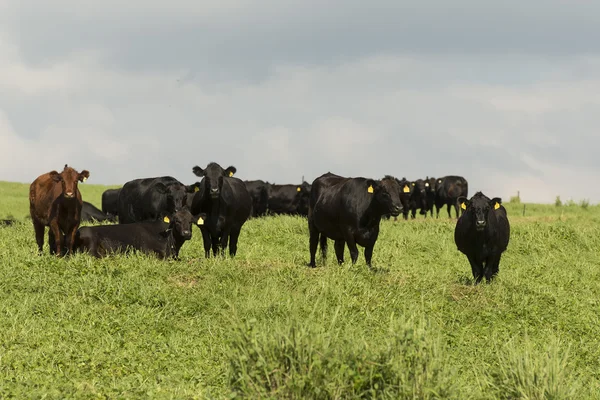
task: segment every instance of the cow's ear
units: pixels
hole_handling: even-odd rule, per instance
[[[89,171],[85,170],[83,170],[78,176],[78,180],[82,182],[84,182],[88,179],[90,175]]]
[[[207,216],[206,213],[201,213],[196,216],[194,216],[195,223],[199,226],[204,224]]]
[[[232,177],[237,171],[235,167],[233,166],[229,166],[225,171],[225,176],[230,177]]]
[[[204,175],[204,170],[198,166],[194,166],[192,170],[195,175],[199,177],[203,177]]]
[[[55,182],[59,182],[62,181],[62,176],[56,171],[51,171],[49,174],[49,175]]]
[[[200,183],[198,182],[195,183],[191,185],[187,186],[186,187],[186,192],[189,193],[193,193],[199,191],[200,187]]]
[[[489,204],[490,204],[491,207],[496,210],[499,209],[502,202],[501,198],[497,197],[491,199]]]
[[[367,192],[370,193],[374,193],[374,192],[380,185],[379,181],[378,181],[371,179],[367,179],[366,183],[367,185]]]
[[[469,204],[469,200],[465,197],[463,196],[459,196],[457,200],[457,202],[460,208],[464,210],[466,210]]]

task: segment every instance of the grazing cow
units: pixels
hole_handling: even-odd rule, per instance
[[[436,178],[431,177],[426,177],[425,181],[426,199],[426,203],[427,207],[426,212],[430,212],[431,217],[433,218],[434,214],[433,212],[435,203],[436,194],[437,182]]]
[[[347,244],[350,252],[352,263],[356,263],[358,256],[357,244],[365,248],[364,252],[366,263],[370,268],[374,245],[378,236],[381,217],[388,213],[397,217],[403,210],[399,195],[400,189],[396,180],[391,178],[385,178],[381,181],[359,177],[355,178],[346,178],[328,172],[320,177],[316,178],[312,185],[309,207],[308,223],[310,238],[310,261],[309,266],[316,267],[315,259],[317,248],[320,242],[323,257],[326,258],[327,238],[333,239],[336,256],[339,264],[344,262],[344,245]]]
[[[117,189],[109,189],[105,190],[102,194],[101,206],[104,213],[114,215],[114,216],[118,215],[118,201],[119,195],[121,188]]]
[[[268,199],[268,212],[274,214],[300,215],[304,216],[308,216],[308,206],[310,198],[311,186],[307,182],[303,182],[299,185],[286,184],[282,185],[271,184],[270,187]]]
[[[411,182],[412,191],[411,192],[410,201],[411,217],[416,219],[416,213],[417,209],[420,209],[420,213],[426,217],[427,207],[427,202],[425,181],[422,179],[418,179],[415,181]]]
[[[82,198],[78,186],[78,181],[83,182],[89,178],[89,173],[86,169],[80,173],[66,164],[62,172],[52,171],[36,178],[30,186],[29,196],[30,204],[30,213],[34,228],[39,253],[42,254],[45,227],[50,226],[48,237],[50,249],[50,254],[63,255],[63,251],[69,255],[72,251],[74,238],[79,226],[82,207]]]
[[[487,282],[491,281],[498,272],[501,255],[507,248],[509,242],[510,228],[506,210],[501,204],[501,198],[490,199],[478,191],[469,201],[464,197],[459,197],[458,201],[464,211],[457,223],[454,234],[455,242],[459,251],[466,255],[472,268],[472,272],[476,285],[485,276]]]
[[[252,198],[253,204],[253,208],[252,217],[259,217],[265,215],[267,212],[269,197],[270,184],[261,180],[255,180],[251,181],[244,181],[244,182],[249,193]]]
[[[457,201],[459,197],[468,197],[468,183],[465,178],[458,176],[447,176],[437,180],[437,184],[436,197],[435,202],[437,219],[439,216],[440,208],[447,204],[448,217],[451,218],[451,206],[454,206],[457,219],[459,216],[459,207]]]
[[[83,227],[78,230],[74,246],[77,251],[88,252],[95,257],[100,258],[116,252],[126,253],[132,250],[138,250],[147,254],[155,254],[161,259],[172,257],[178,259],[180,250],[183,244],[192,237],[192,223],[202,223],[204,215],[193,216],[186,206],[173,214],[160,220],[117,225],[110,225]]]
[[[113,215],[104,212],[100,210],[92,204],[88,202],[84,201],[83,202],[81,215],[80,222],[102,222],[106,221],[111,222],[116,222],[116,217]]]
[[[192,171],[198,176],[202,176],[199,190],[195,195],[192,202],[192,213],[197,215],[202,213],[206,215],[204,224],[198,226],[202,233],[206,258],[210,257],[210,250],[212,246],[214,257],[220,251],[223,256],[229,241],[229,253],[232,257],[236,255],[239,235],[243,225],[252,213],[252,199],[243,181],[232,176],[235,171],[235,167],[230,167],[224,170],[219,164],[211,162],[204,170],[197,166]]]
[[[187,197],[187,193],[192,193],[195,189],[194,185],[186,186],[174,178],[169,176],[161,177],[138,179],[127,182],[121,189],[118,202],[118,218],[120,224],[157,220],[166,215],[172,214],[183,207],[186,203]]]

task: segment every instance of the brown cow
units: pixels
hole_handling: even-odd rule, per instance
[[[71,253],[76,232],[79,226],[82,207],[82,198],[78,188],[78,181],[84,182],[89,176],[89,172],[85,169],[80,173],[65,164],[64,170],[60,173],[53,171],[39,176],[30,186],[30,214],[32,218],[37,244],[41,255],[43,246],[45,226],[49,226],[48,240],[50,247],[50,254],[61,255],[65,247],[67,255]]]

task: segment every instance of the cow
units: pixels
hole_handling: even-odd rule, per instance
[[[411,187],[410,204],[411,216],[413,219],[416,218],[416,213],[417,209],[421,209],[419,213],[426,217],[427,207],[427,202],[425,181],[422,179],[418,179],[415,181],[411,182]]]
[[[102,211],[107,214],[110,214],[115,216],[118,215],[118,201],[119,195],[121,188],[117,189],[109,189],[105,190],[102,194],[101,205]]]
[[[433,219],[434,213],[433,211],[434,209],[436,194],[437,182],[436,178],[432,177],[426,177],[425,181],[426,199],[426,207],[427,205],[426,213],[429,212]]]
[[[315,259],[317,248],[320,242],[323,258],[326,259],[327,245],[327,238],[333,239],[336,256],[339,264],[344,263],[344,245],[348,246],[350,253],[352,264],[356,263],[358,256],[357,244],[365,248],[364,253],[367,265],[371,268],[372,253],[378,236],[381,217],[387,213],[397,217],[403,210],[399,194],[400,190],[398,183],[395,179],[387,178],[376,180],[359,177],[353,178],[343,177],[329,172],[317,178],[312,184],[309,206],[308,221],[309,233],[310,267],[316,267]]]
[[[253,204],[253,208],[252,217],[258,217],[266,215],[268,206],[269,196],[270,184],[261,180],[254,180],[250,181],[243,181],[249,193],[252,198]]]
[[[401,180],[390,175],[385,175],[383,179],[395,179],[399,186],[399,192],[400,200],[404,209],[402,213],[405,220],[408,219],[408,215],[410,210],[410,196],[412,192],[412,187],[410,182],[404,177]],[[381,217],[385,219],[390,219],[391,214],[386,214]],[[396,221],[398,217],[394,217],[394,221]]]
[[[198,192],[194,196],[192,203],[192,213],[196,215],[203,213],[206,217],[203,225],[198,225],[202,233],[205,252],[205,256],[209,259],[211,246],[215,257],[220,252],[223,256],[229,243],[229,253],[232,258],[237,252],[238,239],[243,225],[252,213],[252,199],[243,181],[232,176],[236,169],[231,166],[224,170],[219,164],[212,162],[204,169],[197,166],[193,168],[193,173],[202,178]]]
[[[435,203],[436,207],[436,217],[439,218],[440,208],[447,204],[448,217],[451,218],[451,206],[454,206],[457,219],[459,216],[459,207],[457,201],[459,197],[468,197],[468,183],[465,178],[458,176],[446,176],[437,180],[437,186]]]
[[[186,203],[188,193],[194,192],[196,186],[192,185],[187,186],[170,176],[136,179],[128,182],[121,188],[118,201],[118,219],[120,224],[158,220],[164,215],[172,214],[183,207]]]
[[[32,183],[29,190],[30,212],[34,229],[39,254],[42,254],[44,239],[45,226],[49,227],[48,239],[51,255],[72,254],[73,243],[80,221],[82,206],[82,198],[77,183],[86,181],[91,174],[86,170],[79,172],[65,164],[63,171],[59,173],[55,170],[37,177]]]
[[[477,192],[469,201],[463,196],[458,197],[458,202],[464,211],[458,220],[455,228],[454,237],[458,250],[467,256],[476,285],[483,279],[483,275],[488,283],[495,277],[499,270],[499,264],[502,253],[506,250],[509,242],[510,228],[506,210],[502,205],[501,199],[497,197],[491,200],[481,192]]]
[[[308,216],[308,205],[310,197],[311,185],[304,181],[301,185],[285,184],[281,185],[271,184],[268,196],[268,211],[270,214],[281,215],[295,215]]]
[[[112,222],[116,222],[116,217],[113,215],[104,212],[99,209],[89,202],[83,201],[80,222],[106,222],[104,221]]]
[[[81,227],[76,234],[75,249],[81,252],[88,252],[97,259],[116,252],[125,253],[134,250],[138,250],[146,254],[154,254],[160,259],[172,258],[178,259],[180,250],[183,244],[192,237],[192,223],[202,223],[205,215],[192,215],[186,206],[169,216],[165,216],[160,220],[114,225],[108,225]]]

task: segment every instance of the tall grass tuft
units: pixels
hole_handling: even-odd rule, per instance
[[[578,385],[570,373],[568,362],[568,349],[561,354],[560,349],[564,348],[558,340],[553,340],[543,352],[536,352],[533,345],[528,341],[522,346],[513,346],[514,343],[507,343],[505,350],[498,352],[498,366],[492,369],[489,375],[490,379],[489,388],[497,399],[514,399],[535,400],[552,399],[556,400],[577,398]]]
[[[336,326],[316,328],[314,323],[304,323],[294,319],[272,329],[257,327],[256,320],[247,321],[236,330],[231,341],[229,354],[232,397],[253,398],[300,398],[323,399],[358,398],[422,399],[457,398],[453,384],[453,371],[449,368],[438,339],[431,337],[423,324],[391,321],[386,339],[381,344],[371,345],[363,340],[349,341]]]

